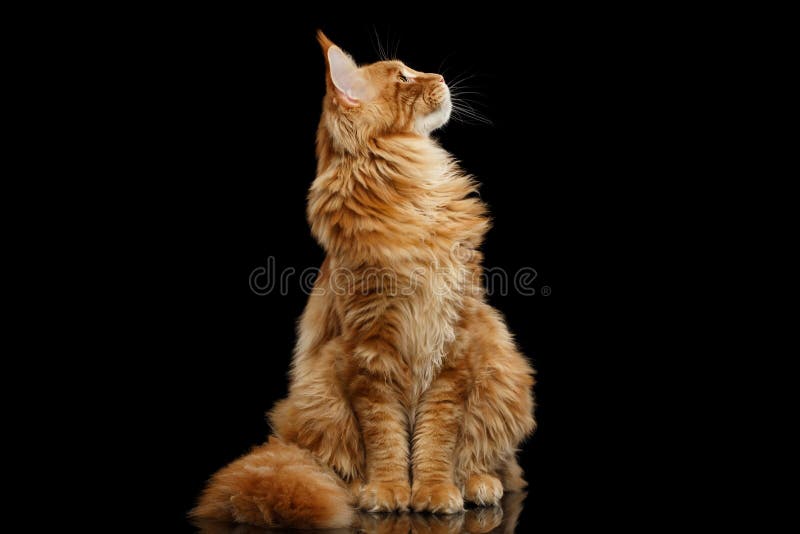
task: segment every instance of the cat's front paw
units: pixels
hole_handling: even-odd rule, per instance
[[[404,511],[408,509],[410,498],[410,491],[408,486],[401,483],[374,482],[366,484],[362,487],[359,495],[359,506],[362,510],[370,512],[381,512]]]
[[[451,514],[463,511],[464,507],[464,502],[460,491],[454,484],[447,482],[432,483],[428,484],[421,482],[419,484],[415,483],[412,491],[411,504],[413,510],[419,512],[426,511],[436,513]]]
[[[499,504],[503,494],[503,486],[499,479],[493,476],[486,474],[474,474],[469,477],[465,486],[464,497],[466,501],[485,506],[495,506]]]

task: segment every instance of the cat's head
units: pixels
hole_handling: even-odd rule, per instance
[[[449,89],[441,75],[415,71],[398,60],[386,60],[359,67],[350,56],[332,42],[320,31],[318,39],[325,56],[327,89],[323,110],[323,120],[334,140],[345,146],[366,142],[370,138],[393,133],[417,133],[425,136],[448,121],[452,108]]]

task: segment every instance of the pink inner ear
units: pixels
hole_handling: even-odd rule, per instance
[[[349,102],[354,105],[367,96],[366,85],[366,81],[359,71],[357,66],[353,60],[338,47],[334,45],[329,48],[328,53],[328,57],[332,82],[341,95],[347,98]]]
[[[336,88],[337,97],[346,105],[351,106],[355,106],[359,105],[359,100],[352,98]]]

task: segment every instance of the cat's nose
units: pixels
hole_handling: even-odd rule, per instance
[[[445,83],[445,81],[442,75],[437,75],[438,79],[439,82],[444,83]]]

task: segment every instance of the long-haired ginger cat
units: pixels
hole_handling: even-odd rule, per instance
[[[360,67],[321,32],[317,35],[326,59],[326,92],[317,138],[318,172],[309,192],[308,215],[313,234],[328,254],[300,322],[291,370],[289,395],[269,413],[273,437],[213,475],[192,516],[271,526],[333,528],[349,526],[356,509],[381,512],[411,510],[450,514],[462,511],[466,502],[496,506],[505,491],[518,491],[525,485],[514,453],[521,441],[533,431],[533,369],[517,350],[500,314],[487,304],[479,281],[482,257],[478,249],[489,226],[485,205],[474,194],[477,186],[429,134],[448,121],[452,106],[448,87],[441,75],[418,72],[398,61],[383,61]]]

